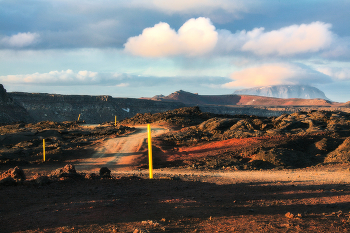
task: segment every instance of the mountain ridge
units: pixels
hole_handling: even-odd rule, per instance
[[[311,99],[315,99],[319,98],[322,99],[329,100],[323,92],[317,88],[307,85],[271,85],[269,86],[264,86],[252,88],[236,90],[233,94],[244,95],[255,95],[260,96],[280,98],[287,99],[292,98]]]
[[[187,91],[180,90],[165,96],[161,95],[157,95],[151,98],[143,98],[158,101],[170,101],[179,102],[183,103],[187,105],[233,105],[272,106],[330,106],[337,103],[329,101],[328,99],[324,99],[320,98],[312,99],[290,98],[286,99],[282,98],[268,97],[253,95],[239,95],[235,94],[219,95],[200,95],[196,93],[187,92]]]

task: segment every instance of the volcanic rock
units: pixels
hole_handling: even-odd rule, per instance
[[[29,122],[33,120],[29,115],[27,111],[9,96],[2,84],[0,84],[0,123],[9,123],[22,121],[25,122]]]
[[[343,142],[337,149],[329,153],[325,159],[324,162],[328,163],[335,162],[350,162],[350,136],[343,141]]]
[[[99,172],[101,177],[105,178],[109,178],[112,176],[110,175],[111,171],[106,167],[102,167],[100,170],[100,172]]]
[[[1,175],[1,179],[3,179],[9,177],[13,178],[16,181],[23,181],[27,178],[26,177],[23,170],[17,166],[14,168],[12,168],[8,170]]]
[[[71,164],[68,164],[63,167],[64,168],[57,169],[51,173],[51,176],[59,178],[63,177],[74,178],[83,178],[83,176],[77,173],[75,169],[75,166]]]
[[[39,176],[39,177],[35,179],[35,181],[38,185],[42,185],[41,186],[49,184],[51,181],[47,176]]]

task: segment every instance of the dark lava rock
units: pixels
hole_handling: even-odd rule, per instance
[[[303,152],[291,149],[283,148],[271,148],[273,149],[265,150],[267,149],[263,149],[252,159],[256,160],[260,160],[265,161],[276,166],[296,167],[297,168],[306,166],[311,163],[307,155]]]
[[[7,177],[5,178],[0,180],[0,185],[8,186],[12,186],[17,184],[17,182],[11,177]]]
[[[35,179],[35,181],[38,185],[42,185],[41,186],[49,184],[51,181],[47,176],[39,176],[39,177]]]
[[[5,172],[1,175],[1,179],[8,178],[6,177],[10,177],[16,181],[23,181],[27,178],[26,177],[23,170],[17,166],[14,168],[12,168]]]
[[[68,164],[63,167],[64,168],[56,169],[53,173],[52,171],[51,176],[59,178],[63,177],[74,178],[83,178],[83,176],[82,175],[77,173],[75,169],[75,166],[71,164]]]
[[[338,162],[342,163],[346,162],[350,162],[350,136],[343,141],[343,142],[337,149],[329,153],[325,159],[324,162],[329,163],[334,162]]]
[[[110,175],[111,171],[106,167],[103,167],[101,168],[99,174],[100,172],[100,177],[106,178],[110,178],[112,176]]]
[[[100,176],[96,175],[98,174],[92,173],[87,173],[89,174],[85,174],[85,179],[100,179]]]
[[[120,124],[144,124],[156,122],[166,122],[173,125],[182,126],[187,126],[196,125],[201,123],[211,118],[216,116],[216,114],[208,113],[204,113],[200,111],[199,107],[186,107],[172,110],[161,113],[154,113],[156,114],[147,113],[143,114],[139,113],[132,118],[123,120]]]

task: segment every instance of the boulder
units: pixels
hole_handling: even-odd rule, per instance
[[[17,166],[14,168],[12,168],[8,170],[1,175],[1,179],[6,179],[4,178],[10,177],[16,181],[23,181],[27,178],[26,177],[23,170]]]
[[[105,178],[109,178],[112,176],[110,175],[111,171],[106,167],[102,167],[100,170],[100,177]]]

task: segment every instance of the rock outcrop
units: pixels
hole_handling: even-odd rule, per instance
[[[34,123],[42,121],[50,121],[59,122],[80,120],[90,124],[95,124],[114,121],[116,115],[118,121],[133,117],[137,114],[150,113],[159,113],[183,107],[192,106],[198,106],[204,112],[208,112],[218,114],[227,114],[234,115],[241,114],[261,116],[278,116],[282,114],[288,114],[299,111],[322,110],[333,110],[350,111],[349,107],[338,103],[333,103],[327,100],[321,99],[287,99],[245,95],[200,95],[193,93],[182,91],[178,91],[167,96],[158,95],[152,98],[143,98],[139,99],[127,98],[114,98],[110,96],[66,95],[38,93],[26,93],[18,92],[6,93],[2,86],[3,91],[0,90],[1,104],[2,108],[0,111],[0,123],[9,123],[19,121],[29,122]]]
[[[124,98],[114,98],[110,96],[98,96],[76,95],[62,95],[56,94],[30,93],[14,92],[8,94],[11,98],[21,104],[21,106],[27,110],[34,122],[47,121],[47,120],[56,122],[71,121],[77,120],[80,113],[80,120],[84,121],[87,123],[101,123],[115,120],[116,115],[118,120],[132,117],[138,113],[151,113],[162,112],[182,107],[185,105],[181,103],[171,102],[172,103],[140,99]]]
[[[26,110],[26,109],[21,106],[9,96],[2,84],[0,84],[0,124],[7,123],[17,122],[19,121],[30,122],[33,120],[30,116]]]

